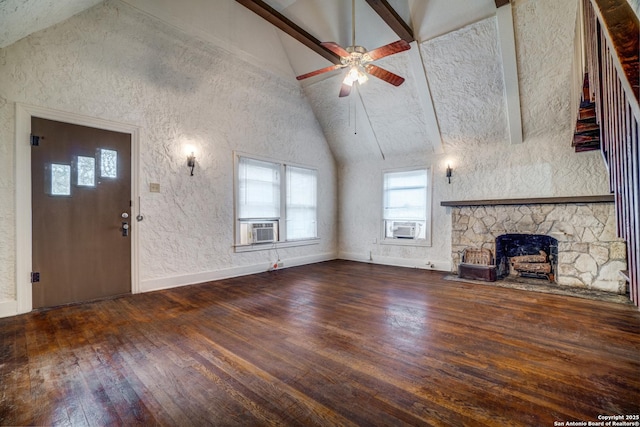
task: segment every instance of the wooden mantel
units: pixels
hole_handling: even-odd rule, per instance
[[[614,203],[614,195],[599,195],[597,196],[583,196],[561,197],[533,198],[507,199],[477,200],[455,201],[441,201],[440,205],[448,207],[481,206],[510,205],[550,204],[566,204],[589,203]]]

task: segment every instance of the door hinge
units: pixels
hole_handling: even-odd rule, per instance
[[[38,136],[31,134],[30,137],[30,145],[33,146],[39,146],[40,144],[40,136]]]
[[[36,283],[40,281],[40,273],[38,272],[31,272],[31,283]]]

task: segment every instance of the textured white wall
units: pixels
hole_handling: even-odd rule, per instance
[[[365,260],[371,251],[380,255],[379,262],[402,258],[409,265],[422,266],[426,261],[435,262],[438,269],[448,269],[450,257],[451,218],[448,210],[439,206],[442,200],[466,200],[608,194],[608,178],[599,152],[574,153],[571,143],[575,119],[571,113],[571,73],[574,29],[577,1],[535,0],[519,0],[514,3],[514,22],[517,47],[524,136],[524,143],[516,145],[509,144],[503,91],[504,87],[495,16],[420,44],[446,154],[436,156],[429,153],[390,159],[378,162],[349,162],[340,165],[340,253]],[[373,238],[378,236],[382,194],[378,183],[383,169],[413,165],[417,163],[432,166],[434,179],[433,216],[433,246],[429,248],[411,248],[373,245]],[[454,167],[452,182],[449,186],[444,175],[448,162]],[[361,212],[374,212],[378,219],[374,220]]]
[[[186,32],[190,35],[215,44],[222,47],[240,58],[288,78],[294,75],[287,56],[281,45],[281,39],[276,28],[266,22],[263,18],[232,0],[190,0],[186,1],[164,0],[121,0],[126,3]]]
[[[0,50],[0,248],[0,301],[15,298],[15,208],[14,155],[15,101],[139,126],[141,130],[140,184],[143,222],[134,224],[140,231],[140,273],[142,281],[207,272],[264,263],[265,268],[275,255],[264,251],[238,254],[233,252],[233,150],[314,166],[319,170],[319,245],[279,250],[282,260],[335,252],[336,176],[334,161],[320,128],[297,83],[263,71],[210,44],[198,41],[120,2],[113,1],[100,5]],[[186,143],[196,146],[198,162],[193,178],[189,176],[184,149]],[[161,183],[161,193],[148,193],[149,182]]]
[[[54,0],[2,0],[0,3],[0,48],[7,46],[24,37],[34,32],[48,27],[64,20],[73,15],[101,2],[103,0],[68,0],[64,1]]]

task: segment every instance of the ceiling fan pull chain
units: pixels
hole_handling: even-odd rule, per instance
[[[354,135],[357,135],[357,105],[355,101],[355,97],[352,97],[353,108],[354,114]],[[354,81],[354,86],[356,87],[356,91],[359,95],[359,83],[355,82]]]

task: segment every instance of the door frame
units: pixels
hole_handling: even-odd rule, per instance
[[[18,314],[32,311],[32,285],[30,281],[30,275],[32,271],[32,203],[31,170],[31,148],[30,144],[31,124],[31,118],[35,117],[129,134],[131,138],[131,176],[132,218],[139,214],[139,185],[138,187],[140,129],[136,126],[48,108],[34,106],[20,103],[16,103],[15,162],[15,175],[16,183],[15,187],[16,219],[16,301]],[[135,224],[130,230],[131,242],[131,293],[140,293],[139,272],[139,237],[138,228]]]

